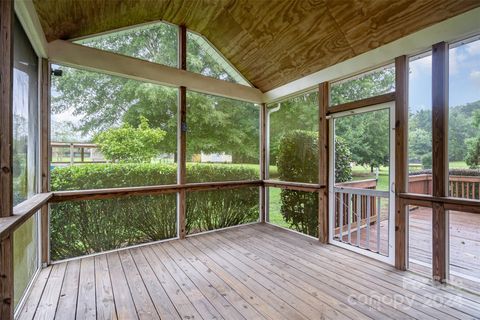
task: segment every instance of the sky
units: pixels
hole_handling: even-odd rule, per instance
[[[480,100],[480,40],[461,45],[450,49],[449,60],[449,106],[452,107]],[[409,101],[410,111],[413,112],[423,109],[431,109],[431,55],[427,56],[410,62],[409,89]]]

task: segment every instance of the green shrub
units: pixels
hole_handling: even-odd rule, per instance
[[[278,171],[280,180],[311,183],[318,183],[318,164],[319,160],[318,143],[318,136],[316,132],[296,130],[286,134],[281,138],[277,161]],[[314,193],[281,189],[281,213],[285,222],[287,222],[293,229],[306,234],[317,237],[318,235],[318,194]],[[336,143],[336,178],[337,182],[347,181],[351,179],[351,154],[346,144],[341,138],[337,138]]]
[[[130,164],[123,163],[119,164],[90,164],[78,166],[56,167],[51,171],[51,187],[53,191],[78,190],[139,186],[169,184],[175,184],[176,180],[177,170],[175,165],[161,164]]]
[[[465,159],[466,164],[470,167],[468,168],[474,169],[478,168],[480,164],[480,137],[476,138],[472,138],[467,140],[467,153]]]
[[[480,169],[449,169],[449,175],[452,176],[480,176]],[[432,169],[423,169],[425,170],[421,170],[409,173],[410,176],[420,175],[427,174],[432,174]]]
[[[238,189],[216,191],[194,192],[187,194],[186,227],[187,234],[191,234],[203,231],[212,230],[241,224],[249,222],[254,222],[258,220],[259,214],[258,204],[259,202],[259,188],[242,188]]]
[[[432,154],[430,153],[426,154],[421,157],[421,159],[423,169],[431,169],[432,167]]]
[[[352,179],[352,170],[351,166],[352,158],[351,151],[350,151],[346,142],[342,137],[336,137],[335,142],[335,182],[338,183],[349,181]]]
[[[283,135],[280,141],[277,159],[277,163],[279,178],[284,181],[289,181],[311,183],[318,183],[318,143],[317,132],[296,130]]]
[[[149,196],[135,196],[102,200],[89,200],[59,203],[51,206],[50,228],[51,238],[51,258],[56,260],[114,249],[140,243],[176,237],[176,194]],[[61,167],[54,168],[51,173],[51,183],[53,191],[168,184],[174,184],[176,180],[176,166],[161,164],[90,164],[92,165]],[[258,188],[246,188],[242,189],[187,193],[187,232],[190,233],[235,225],[258,220]],[[242,180],[258,179],[258,170],[246,166],[212,165],[187,165],[187,171],[192,180],[201,181],[213,181],[228,180],[232,177]]]
[[[199,164],[187,164],[187,182],[190,183],[206,182],[227,181],[256,180],[259,180],[259,165],[237,164]]]
[[[174,237],[176,233],[176,196],[172,195],[141,196],[100,200],[88,200],[62,203],[51,205],[50,226],[51,248],[51,258],[56,260],[119,248],[135,244]]]
[[[101,132],[94,137],[94,142],[98,144],[101,151],[107,160],[114,162],[140,162],[147,163],[151,161],[154,157],[158,155],[161,149],[163,140],[167,132],[157,128],[150,128],[148,121],[145,117],[141,116],[139,126],[135,128],[129,124],[124,124],[118,128],[111,128]]]

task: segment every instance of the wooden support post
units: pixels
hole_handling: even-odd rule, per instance
[[[432,166],[432,182],[433,188],[432,192],[434,197],[444,197],[448,196],[448,90],[448,68],[449,64],[448,59],[449,52],[447,43],[441,42],[432,46],[432,149],[433,153]],[[432,210],[432,235],[433,239],[432,254],[432,273],[435,280],[443,282],[447,279],[449,258],[448,260],[448,213],[442,204],[434,204]]]
[[[186,184],[186,144],[187,124],[186,87],[182,86],[179,90],[178,109],[178,138],[177,136],[178,150],[177,157],[178,173],[177,184]],[[180,239],[184,239],[186,235],[186,190],[181,190],[178,194],[178,236]],[[185,71],[187,66],[186,59],[186,26],[179,26],[179,68]]]
[[[2,58],[0,68],[0,158],[1,167],[0,174],[0,187],[1,191],[0,204],[0,217],[7,217],[12,215],[13,201],[13,194],[12,161],[13,119],[13,1],[9,0],[4,1],[2,0],[0,6],[0,53]]]
[[[50,66],[47,59],[42,59],[41,64],[41,94],[40,117],[41,125],[40,148],[41,174],[41,192],[50,192],[50,170],[51,150],[49,146],[50,140]],[[49,216],[48,205],[44,205],[41,209],[40,224],[41,257],[41,261],[44,266],[49,264]]]
[[[329,166],[328,159],[329,161],[329,125],[327,117],[329,102],[329,86],[328,82],[324,82],[319,85],[319,127],[318,138],[319,160],[319,185],[324,187],[319,190],[319,199],[318,218],[319,228],[318,232],[319,236],[319,241],[322,243],[328,243],[329,237],[329,219],[328,221],[329,213],[328,209],[329,207],[329,190],[328,186],[329,182],[328,180],[329,174],[328,170]]]
[[[13,233],[6,237],[2,239],[0,243],[0,312],[0,319],[10,320],[14,319],[14,301],[13,264]]]
[[[408,184],[408,90],[408,59],[405,55],[395,58],[395,83],[396,87],[395,104],[395,268],[402,270],[407,270],[407,209],[402,200],[401,202],[398,194],[407,192]]]
[[[260,126],[261,130],[260,135],[260,180],[264,181],[268,178],[266,176],[268,163],[267,162],[266,152],[267,144],[267,130],[268,130],[266,122],[267,112],[267,105],[262,103],[260,111]],[[260,222],[266,222],[267,208],[267,195],[266,197],[267,188],[263,184],[260,188]]]
[[[0,3],[0,56],[2,57],[0,61],[0,191],[0,218],[8,217],[13,215],[13,188],[12,165],[12,148],[13,132],[12,128],[13,118],[13,35],[14,13],[14,2],[10,0],[2,0]],[[13,299],[13,235],[11,234],[1,240],[0,245],[0,319],[5,320],[13,319],[14,312]]]

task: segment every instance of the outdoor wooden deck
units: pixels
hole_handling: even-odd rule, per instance
[[[454,211],[450,211],[450,251],[450,279],[458,285],[480,293],[480,215],[476,214]],[[417,208],[409,212],[409,266],[412,271],[423,273],[429,276],[431,275],[432,255],[432,211],[428,208]],[[380,225],[381,235],[380,251],[384,253],[388,252],[388,220],[383,220]],[[370,227],[370,248],[376,249],[376,223]],[[366,229],[362,228],[360,234],[360,246],[365,248],[367,239],[366,234]],[[352,243],[356,244],[357,235],[355,230],[351,235]],[[347,236],[343,236],[344,241],[347,241]]]
[[[56,264],[42,270],[20,315],[20,319],[250,319],[388,319],[471,319],[480,318],[480,297],[454,288],[430,284],[427,279],[410,272],[401,272],[388,265],[331,245],[320,245],[317,240],[265,224],[254,224],[190,237],[185,240],[175,240]]]

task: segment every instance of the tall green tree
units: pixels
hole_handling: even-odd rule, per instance
[[[351,152],[352,159],[356,164],[370,167],[372,173],[374,168],[389,165],[389,140],[390,134],[389,129],[390,127],[389,114],[388,110],[379,110],[340,118],[335,120],[335,132],[336,136],[343,138]]]
[[[377,70],[367,73],[355,78],[337,82],[331,85],[330,94],[330,104],[335,105],[363,99],[374,96],[394,91],[395,87],[395,71],[393,67]]]
[[[480,164],[480,109],[478,109],[473,112],[473,118],[472,123],[477,130],[477,136],[467,139],[467,153],[465,159],[466,163],[468,164],[470,168],[478,168]]]
[[[372,172],[374,168],[383,165],[388,165],[389,155],[389,115],[387,111],[377,111],[341,118],[335,121],[336,135],[343,138],[346,142],[351,152],[353,161],[360,165],[369,166]],[[332,84],[330,95],[330,105],[336,105],[362,99],[394,91],[395,87],[395,77],[394,68],[385,68],[387,69],[378,70],[362,75],[359,77]]]
[[[163,141],[161,152],[174,153],[176,149],[177,121],[177,89],[76,69],[61,67],[64,71],[63,76],[53,78],[52,110],[56,114],[71,110],[77,121],[75,128],[85,136],[92,137],[99,133],[112,127],[119,127],[125,122],[137,128],[141,117],[147,118],[151,126],[165,131],[166,135]],[[251,159],[258,154],[258,108],[252,104],[206,95],[189,92],[188,101],[189,128],[195,131],[189,132],[188,149],[190,153],[211,152],[228,152],[234,154],[235,159]],[[93,39],[82,44],[171,66],[177,65],[177,28],[166,24],[159,24],[147,29],[140,29]],[[218,62],[214,59],[194,41],[188,41],[188,70],[206,75],[230,81],[234,81]]]

